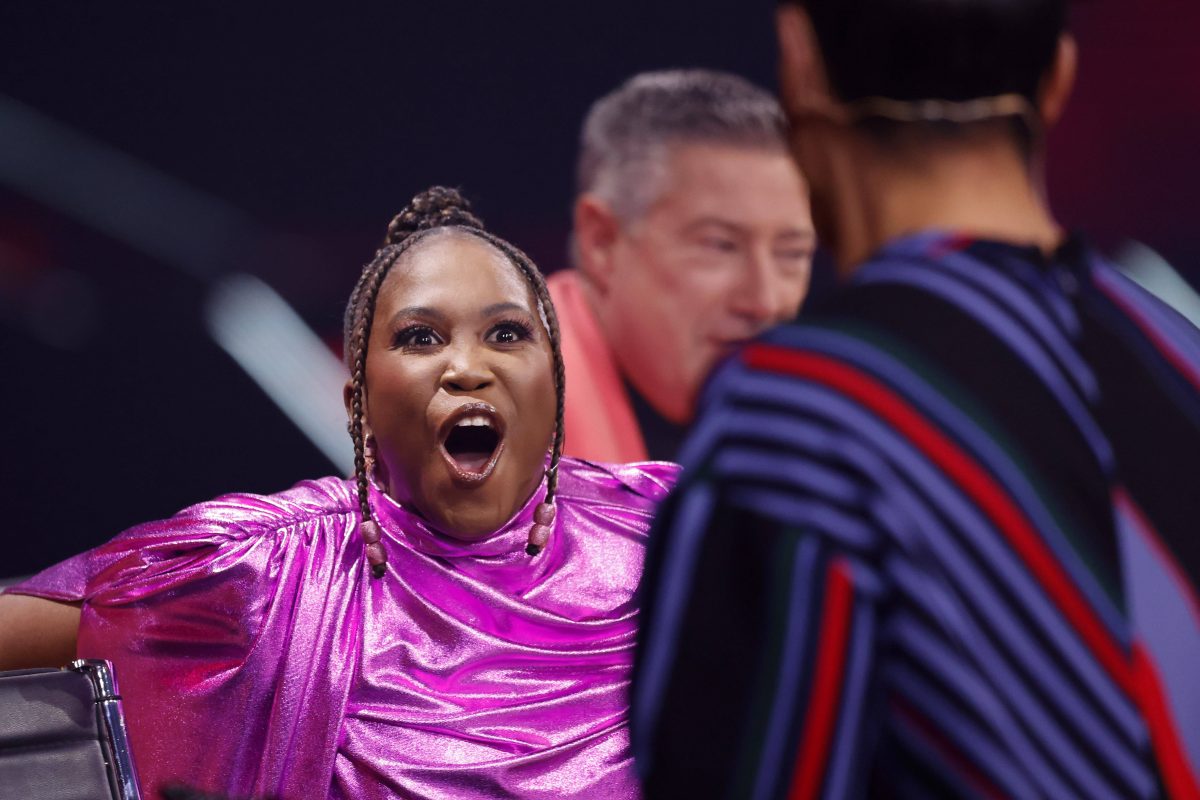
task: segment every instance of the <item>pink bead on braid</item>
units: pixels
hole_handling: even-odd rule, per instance
[[[530,530],[526,551],[529,556],[536,556],[545,548],[551,532],[556,510],[554,505],[549,502],[542,502],[536,508],[534,514],[535,523]]]
[[[547,471],[547,489],[544,501],[538,504],[534,512],[534,524],[530,530],[526,548],[526,552],[530,557],[537,556],[545,547],[553,528],[556,512],[554,501],[557,493],[558,475],[558,457],[561,451],[556,446],[552,460],[552,465]]]
[[[364,519],[360,525],[360,531],[363,540],[366,544],[365,553],[374,578],[381,578],[385,574],[387,559],[381,540],[381,533],[377,522],[372,519]]]

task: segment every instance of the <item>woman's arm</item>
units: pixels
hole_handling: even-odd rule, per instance
[[[0,595],[0,670],[42,667],[62,667],[75,658],[77,637],[80,619],[79,605],[18,594]]]

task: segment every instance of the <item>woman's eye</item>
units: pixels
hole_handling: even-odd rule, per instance
[[[489,340],[496,343],[507,344],[517,343],[526,339],[530,338],[531,334],[529,327],[521,323],[512,322],[500,324],[494,327],[488,336]]]
[[[438,337],[432,329],[426,326],[411,326],[398,332],[395,338],[395,345],[401,347],[428,347],[438,343]]]

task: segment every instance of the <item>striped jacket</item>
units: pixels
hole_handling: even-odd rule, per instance
[[[633,691],[634,754],[649,798],[832,798],[859,797],[1101,798],[1200,798],[1200,332],[1073,240],[1048,259],[1036,250],[927,232],[890,243],[831,302],[746,348],[713,377],[698,425],[684,451],[685,479],[660,513],[642,586],[643,618]]]

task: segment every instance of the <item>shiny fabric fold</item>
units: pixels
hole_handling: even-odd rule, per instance
[[[372,486],[371,499],[389,556],[388,573],[381,581],[368,578],[352,482],[333,478],[307,482],[273,496],[229,495],[125,532],[109,543],[42,572],[9,591],[83,603],[79,655],[113,660],[123,687],[131,739],[148,796],[170,781],[241,797],[315,798],[634,798],[639,796],[629,753],[627,693],[637,612],[634,602],[650,516],[675,479],[677,467],[662,462],[615,466],[563,459],[554,531],[545,552],[532,559],[523,550],[542,486],[502,529],[473,545],[450,539]]]

